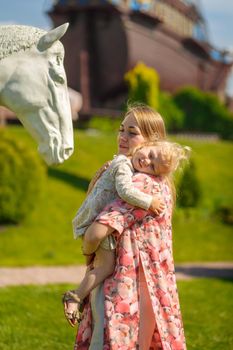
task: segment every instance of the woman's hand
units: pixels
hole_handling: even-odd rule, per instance
[[[164,202],[161,197],[157,196],[159,195],[154,195],[152,200],[151,205],[149,209],[153,211],[156,215],[160,215],[165,209],[165,207],[166,207]]]
[[[107,161],[95,174],[89,184],[87,192],[87,196],[89,194],[97,181],[103,173],[109,166],[111,163],[111,161]]]

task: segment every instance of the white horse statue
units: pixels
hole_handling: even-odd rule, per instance
[[[70,105],[65,72],[63,67],[64,51],[63,45],[59,40],[65,33],[68,27],[68,22],[48,32],[38,28],[28,26],[12,25],[0,26],[0,104],[12,110],[32,136],[37,140],[39,146],[38,150],[48,164],[56,164],[61,163],[69,157],[73,151],[73,130]]]

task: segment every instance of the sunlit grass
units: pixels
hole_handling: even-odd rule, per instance
[[[232,299],[233,285],[233,281],[212,279],[198,279],[200,280],[186,281],[179,281],[178,286],[179,291],[186,338],[187,338],[187,350],[229,350],[233,348],[232,317],[232,313],[233,303]]]

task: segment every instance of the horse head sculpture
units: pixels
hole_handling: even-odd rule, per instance
[[[73,131],[70,105],[65,71],[63,65],[64,53],[64,49],[62,44],[59,40],[65,33],[68,27],[67,23],[48,32],[34,27],[9,25],[10,26],[0,26],[0,104],[12,110],[32,136],[37,140],[39,153],[41,154],[48,164],[54,164],[61,163],[69,157],[73,151]]]

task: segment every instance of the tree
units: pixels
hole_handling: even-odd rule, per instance
[[[155,109],[158,109],[159,103],[159,75],[154,69],[147,66],[142,62],[139,62],[133,69],[126,73],[125,79],[129,87],[129,97],[130,101],[142,102],[146,104]]]

